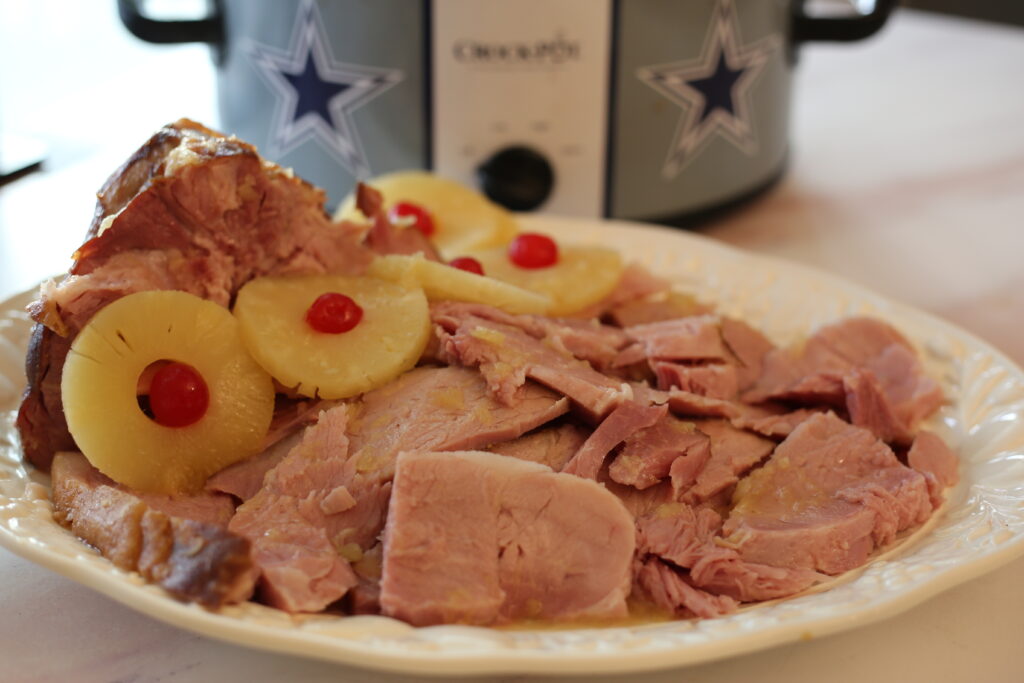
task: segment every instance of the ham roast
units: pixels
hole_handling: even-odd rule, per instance
[[[436,261],[439,253],[421,233],[390,225],[379,193],[359,185],[356,199],[367,223],[332,223],[324,210],[324,193],[258,156],[253,146],[183,119],[160,130],[103,184],[86,238],[67,277],[45,286],[30,311],[36,323],[27,360],[29,383],[16,420],[26,458],[38,469],[52,469],[54,517],[124,570],[135,571],[178,598],[214,607],[253,598],[286,611],[389,615],[416,625],[459,623],[488,625],[520,620],[619,619],[640,601],[678,618],[719,617],[747,603],[791,596],[858,565],[933,514],[957,478],[957,458],[945,442],[919,425],[943,401],[939,385],[925,375],[912,345],[886,322],[862,317],[833,322],[792,348],[778,348],[758,331],[668,288],[668,283],[632,263],[608,298],[571,319],[511,314],[480,303],[431,302],[434,337],[417,366],[385,385],[343,401],[298,401],[283,388],[263,452],[214,474],[198,496],[153,496],[115,484],[77,453],[63,416],[60,375],[71,342],[94,313],[121,296],[151,289],[182,290],[229,308],[243,284],[262,275],[362,274],[376,253],[419,254]]]

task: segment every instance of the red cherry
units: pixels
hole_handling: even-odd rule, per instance
[[[524,233],[517,236],[510,244],[508,248],[508,256],[512,263],[522,268],[535,269],[550,267],[558,262],[558,247],[554,240],[545,235],[534,233]]]
[[[201,375],[191,366],[178,362],[172,362],[159,369],[153,376],[150,388],[149,406],[155,420],[158,424],[169,427],[185,427],[198,421],[206,414],[209,404],[209,390]]]
[[[346,295],[334,292],[329,292],[319,296],[306,311],[306,321],[315,331],[330,334],[337,334],[349,331],[358,325],[363,316],[363,309],[352,299]]]
[[[435,231],[435,226],[431,214],[424,208],[418,204],[402,201],[395,204],[388,212],[388,219],[393,224],[400,225],[405,224],[410,225],[418,230],[427,237],[431,237]]]
[[[449,262],[449,266],[479,275],[484,275],[484,270],[482,264],[474,258],[470,257],[458,257]]]

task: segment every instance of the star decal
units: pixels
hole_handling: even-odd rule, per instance
[[[354,112],[404,79],[402,70],[355,65],[336,61],[332,53],[321,15],[313,0],[304,0],[298,12],[287,51],[250,41],[246,51],[261,77],[277,98],[270,139],[270,152],[276,156],[284,155],[310,139],[315,139],[343,166],[357,178],[370,177],[371,171],[352,117]]]
[[[715,134],[722,136],[748,155],[753,155],[757,149],[756,134],[751,124],[750,88],[774,52],[783,44],[779,36],[772,35],[748,45],[742,44],[735,7],[732,0],[718,0],[699,58],[638,68],[636,74],[639,79],[680,107],[682,113],[662,169],[662,175],[668,179],[674,178],[700,151]]]

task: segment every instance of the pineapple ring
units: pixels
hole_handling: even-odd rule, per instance
[[[312,275],[293,277],[265,277],[250,281],[238,293],[233,313],[240,323],[242,339],[258,363],[283,385],[304,396],[337,399],[354,396],[384,384],[415,365],[427,343],[431,329],[427,299],[419,286],[410,287],[370,277],[353,277],[334,275]],[[363,319],[352,329],[339,335],[315,332],[305,320],[306,312],[315,299],[326,292],[336,292],[350,296],[363,310]]]
[[[552,302],[550,298],[492,278],[475,274],[425,259],[421,254],[411,255],[390,255],[379,257],[372,262],[369,269],[371,275],[394,282],[421,286],[429,300],[448,300],[487,304],[514,314],[544,314],[550,307]]]
[[[140,490],[171,494],[198,490],[212,473],[258,452],[268,431],[274,408],[274,389],[271,379],[246,352],[237,324],[230,312],[214,303],[181,291],[146,291],[127,295],[102,308],[75,338],[63,369],[62,400],[69,429],[82,453],[99,470],[119,483]],[[210,392],[207,411],[196,423],[183,427],[164,427],[148,417],[139,406],[136,393],[139,377],[153,362],[171,359],[191,366],[200,373]]]
[[[511,240],[517,232],[517,223],[512,214],[474,190],[459,183],[424,171],[402,171],[381,176],[366,182],[383,194],[385,211],[399,201],[408,201],[420,205],[431,213],[436,229],[431,239],[447,260],[469,252],[501,245]],[[354,195],[350,194],[341,204],[335,215],[335,220],[359,220],[361,215],[356,208]]]
[[[567,245],[559,244],[559,255],[557,263],[549,267],[532,269],[522,268],[510,262],[506,248],[498,248],[472,254],[479,260],[488,276],[549,297],[553,302],[547,313],[553,316],[564,316],[577,313],[597,303],[610,294],[621,278],[624,267],[621,257],[615,250],[601,247]]]

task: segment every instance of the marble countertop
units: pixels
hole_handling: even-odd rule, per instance
[[[1024,365],[1024,110],[1020,70],[1024,60],[1024,31],[993,25],[900,11],[878,39],[852,45],[805,48],[798,73],[792,163],[786,178],[765,197],[705,228],[706,235],[739,247],[823,268],[963,326]],[[3,654],[3,681],[399,681],[411,679],[250,650],[194,635],[146,618],[102,596],[0,549],[0,650]],[[695,683],[899,680],[909,683],[972,680],[1010,683],[1024,677],[1019,635],[1024,632],[1023,557],[985,576],[950,590],[901,615],[867,628],[681,670],[627,678],[632,681],[690,681]],[[51,246],[78,243],[91,211],[91,193],[130,148],[96,151],[68,169],[26,178],[0,190],[0,300],[66,268],[68,257]],[[151,85],[144,85],[135,114],[147,121],[173,119],[145,99]],[[212,98],[188,114],[202,120]],[[190,51],[181,59],[206,60],[202,52]],[[210,89],[212,81],[192,85]]]

